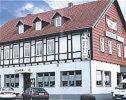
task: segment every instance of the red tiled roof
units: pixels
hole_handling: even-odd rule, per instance
[[[50,11],[37,14],[33,15],[28,15],[25,17],[14,19],[9,21],[2,26],[0,28],[0,42],[4,42],[17,40],[22,39],[34,37],[39,36],[55,33],[69,31],[73,30],[82,29],[89,27],[93,27],[92,26],[101,14],[108,4],[109,2],[109,0],[103,0],[99,1],[96,1],[73,6],[72,7],[68,7],[60,9]],[[71,19],[67,21],[63,24],[63,26],[59,27],[55,27],[52,23],[52,18],[56,12],[57,12],[63,16],[64,16]],[[34,19],[38,16],[44,20],[50,23],[46,26],[41,29],[43,30],[37,31],[35,30],[33,26],[33,23]],[[25,32],[21,34],[18,34],[18,27],[17,29],[16,24],[20,21],[21,21],[28,25],[30,25],[33,27],[30,28]]]

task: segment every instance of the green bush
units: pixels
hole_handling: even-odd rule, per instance
[[[95,97],[96,96],[91,95],[87,94],[89,95],[81,95],[81,96],[80,100],[96,100]]]

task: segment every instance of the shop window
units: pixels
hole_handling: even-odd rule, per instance
[[[104,76],[105,78],[104,83],[105,81],[105,86],[111,86],[111,72],[110,71],[106,71],[104,72],[105,76]]]
[[[15,87],[13,88],[18,87],[19,87],[19,74],[8,74],[10,75],[6,75],[4,76],[5,80],[5,87]]]
[[[97,70],[96,73],[96,85],[99,86],[103,86],[103,71]]]
[[[37,73],[37,83],[39,87],[54,87],[55,85],[55,73],[53,72],[49,72],[45,73]]]
[[[111,86],[111,72],[109,71],[105,71],[97,70],[96,73],[96,85],[99,86],[103,86],[108,87],[106,86]]]
[[[82,75],[80,70],[78,71],[65,71],[61,72],[61,85],[64,87],[69,86],[70,87],[77,86],[81,86],[82,84]]]

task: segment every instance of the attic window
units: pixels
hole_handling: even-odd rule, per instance
[[[22,24],[18,26],[19,30],[19,34],[24,33],[24,25]]]
[[[57,16],[54,20],[54,23],[56,27],[58,27],[62,25],[62,20],[61,16]]]
[[[42,22],[41,21],[37,21],[36,23],[35,21],[35,30],[41,30],[42,26]]]

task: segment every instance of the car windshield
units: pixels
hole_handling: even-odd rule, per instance
[[[25,90],[25,93],[28,93],[32,91],[35,92],[39,93],[44,92],[46,91],[42,88],[29,88]]]
[[[42,88],[33,88],[33,91],[38,92],[44,92],[46,91]]]
[[[119,89],[126,89],[126,83],[120,83],[118,87],[116,88]]]
[[[13,91],[13,88],[1,88],[2,91]]]

